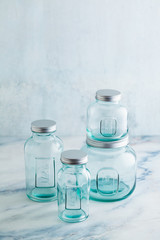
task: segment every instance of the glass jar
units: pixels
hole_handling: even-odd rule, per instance
[[[90,198],[99,201],[115,201],[123,199],[127,197],[134,191],[136,183],[136,156],[134,151],[128,144],[128,138],[127,136],[122,139],[118,141],[111,142],[107,142],[97,141],[87,138],[87,145],[83,146],[82,150],[88,154],[88,164],[87,166],[90,171],[91,175],[91,181]]]
[[[122,106],[119,102],[121,98],[121,94],[119,91],[108,89],[104,89],[102,90],[98,90],[96,93],[96,101],[93,103],[88,107],[87,116],[87,135],[91,138],[96,139],[94,140],[109,141],[117,140],[123,137],[127,134],[127,112],[126,108]]]
[[[86,168],[86,164],[88,160],[87,155],[83,152],[79,150],[71,150],[67,151],[64,151],[61,156],[62,167],[58,173],[58,182],[57,186],[58,196],[58,215],[61,220],[68,222],[79,222],[84,220],[88,217],[89,211],[89,200],[90,178],[90,173]]]
[[[63,149],[63,144],[61,140],[55,135],[56,127],[56,122],[49,120],[38,120],[31,123],[32,136],[25,142],[24,150],[25,158],[26,184],[26,194],[31,200],[43,202],[57,200],[57,189],[56,178],[57,172],[60,168],[59,159],[60,159],[60,155]]]

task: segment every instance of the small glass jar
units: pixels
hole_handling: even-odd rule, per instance
[[[91,199],[99,201],[115,201],[123,199],[127,197],[134,191],[136,183],[136,156],[134,151],[128,144],[128,138],[127,136],[122,139],[118,141],[110,142],[95,141],[95,140],[87,138],[87,144],[81,149],[88,154],[88,162],[87,166],[90,171],[91,175],[91,184],[90,195]]]
[[[90,173],[86,168],[86,164],[88,160],[87,155],[83,152],[79,150],[71,150],[67,151],[64,151],[61,156],[62,167],[58,173],[58,182],[57,186],[58,196],[58,215],[61,220],[68,222],[77,222],[84,221],[88,217],[89,211],[89,201],[90,179]]]
[[[127,128],[127,112],[126,108],[122,106],[119,102],[121,98],[121,94],[119,91],[108,89],[104,89],[102,90],[98,90],[96,93],[96,101],[90,105],[89,105],[87,113],[87,135],[91,138],[96,139],[94,140],[109,141],[118,140],[126,135],[128,131]]]
[[[63,144],[61,140],[55,135],[56,127],[56,122],[49,120],[38,120],[31,123],[31,129],[33,133],[31,137],[25,142],[24,150],[25,158],[26,184],[26,193],[28,197],[32,200],[41,202],[52,201],[57,199],[57,187],[56,178],[57,172],[60,168],[59,160],[61,153],[63,149]]]

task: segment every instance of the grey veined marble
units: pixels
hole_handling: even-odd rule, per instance
[[[137,153],[138,166],[137,177],[137,186],[133,194],[128,198],[122,201],[109,203],[90,201],[90,215],[88,219],[82,223],[70,224],[62,222],[57,217],[57,202],[45,203],[37,203],[28,199],[25,194],[25,177],[24,170],[23,147],[23,142],[16,142],[0,145],[0,239],[4,239],[9,240],[14,239],[18,240],[22,239],[33,240],[31,239],[59,240],[63,239],[68,240],[76,240],[81,239],[90,240],[94,239],[101,240],[126,240],[130,239],[143,240],[160,240],[160,163],[160,137],[139,137],[134,140],[133,147]],[[65,141],[65,148],[80,147],[83,139],[66,138]]]

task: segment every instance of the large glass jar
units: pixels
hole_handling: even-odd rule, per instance
[[[79,222],[84,220],[88,217],[89,211],[89,198],[90,180],[90,176],[89,172],[86,168],[86,164],[88,159],[87,155],[83,152],[79,150],[70,150],[68,151],[64,151],[61,156],[62,166],[58,173],[58,183],[57,187],[58,195],[58,215],[61,220],[68,222]]]
[[[60,155],[63,149],[63,144],[61,140],[55,135],[56,127],[56,123],[51,120],[38,120],[31,123],[32,136],[26,141],[24,148],[25,159],[26,181],[26,194],[31,200],[43,202],[48,201],[52,201],[57,199],[57,187],[56,178],[57,172],[60,168],[59,159],[60,161]]]
[[[125,198],[131,194],[135,188],[136,182],[136,156],[134,151],[128,144],[128,138],[127,136],[122,139],[118,141],[111,142],[107,142],[97,141],[87,138],[87,144],[81,148],[88,154],[88,162],[87,166],[91,174],[91,181],[90,198],[99,201],[113,201],[120,200]]]
[[[104,89],[102,90],[98,90],[96,93],[96,101],[90,105],[89,105],[87,113],[87,135],[91,138],[95,139],[96,140],[107,141],[111,141],[116,140],[123,137],[127,134],[127,112],[126,108],[122,106],[119,102],[121,98],[121,94],[119,91],[108,89]]]

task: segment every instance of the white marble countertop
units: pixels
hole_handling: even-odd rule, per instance
[[[80,239],[91,240],[126,240],[130,239],[151,240],[160,240],[160,151],[160,137],[138,137],[134,141],[133,147],[137,154],[138,167],[137,174],[137,186],[133,194],[127,199],[117,202],[110,203],[90,201],[90,216],[85,222],[71,224],[60,221],[57,216],[57,202],[43,203],[34,202],[28,199],[25,194],[25,175],[24,170],[23,141],[14,141],[0,145],[0,239],[4,239],[8,240],[13,239],[19,240],[24,239],[30,240],[35,239],[41,240],[42,239],[48,240],[55,239],[76,240]],[[65,149],[72,148],[77,148],[81,146],[83,138],[68,138],[64,139]]]

